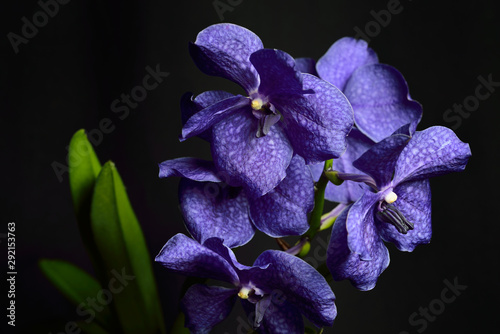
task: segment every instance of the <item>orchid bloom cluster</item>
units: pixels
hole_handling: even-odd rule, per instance
[[[260,333],[304,333],[303,315],[318,327],[331,326],[336,316],[335,296],[324,276],[302,259],[318,231],[332,227],[326,264],[334,280],[348,279],[359,290],[371,290],[389,263],[389,253],[384,243],[391,242],[401,251],[411,251],[418,245],[428,243],[431,237],[431,203],[429,178],[464,169],[471,154],[469,145],[460,141],[450,129],[438,125],[421,131],[416,130],[422,115],[422,106],[410,98],[407,83],[401,74],[391,66],[379,63],[377,55],[364,41],[346,37],[335,42],[317,62],[307,58],[295,58],[280,50],[264,48],[260,38],[245,28],[232,24],[215,24],[201,31],[189,48],[192,58],[203,73],[230,79],[244,89],[245,95],[235,95],[222,91],[207,91],[195,97],[189,93],[181,98],[182,125],[181,141],[197,136],[210,142],[213,162],[187,157],[166,161],[160,164],[160,177],[180,177],[179,192],[180,208],[190,235],[178,234],[170,238],[155,260],[172,272],[226,282],[224,286],[197,284],[190,286],[181,302],[187,326],[193,333],[207,333],[230,313],[236,300],[240,299],[254,329]],[[267,250],[258,256],[252,266],[240,265],[231,249],[249,243],[258,230],[278,240],[282,250]],[[322,213],[325,199],[339,204],[330,213]],[[298,242],[291,247],[280,238],[298,235]]]

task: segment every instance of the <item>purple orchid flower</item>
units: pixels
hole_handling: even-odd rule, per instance
[[[301,259],[282,251],[268,250],[261,254],[251,267],[238,263],[233,252],[218,238],[211,238],[200,244],[182,234],[177,234],[168,241],[158,255],[155,260],[171,271],[185,275],[213,279],[231,283],[235,288],[228,288],[198,284],[191,286],[181,301],[181,306],[186,316],[186,327],[198,334],[209,333],[211,328],[228,316],[231,311],[238,296],[248,311],[253,310],[253,326],[261,333],[304,333],[304,325],[301,313],[317,326],[331,326],[336,316],[335,296],[325,279],[312,267]]]
[[[352,163],[371,147],[375,144],[374,142],[364,135],[357,129],[354,127],[347,137],[347,149],[341,157],[332,161],[332,170],[344,173],[355,174],[361,173]],[[353,203],[361,197],[365,191],[366,185],[361,183],[349,182],[343,182],[341,185],[335,185],[329,182],[325,190],[325,199],[334,202],[346,205]],[[309,165],[313,176],[314,180],[319,180],[324,168],[324,163]]]
[[[319,77],[331,83],[343,91],[353,108],[355,123],[358,129],[371,140],[378,142],[389,136],[398,129],[405,125],[410,123],[410,133],[413,134],[422,116],[422,106],[410,98],[408,86],[403,76],[394,68],[388,65],[378,63],[378,58],[375,52],[369,48],[365,41],[346,37],[335,42],[329,49],[324,56],[319,59],[316,65],[316,69]]]
[[[355,174],[361,172],[351,164],[377,142],[382,140],[405,126],[410,136],[414,133],[422,115],[422,108],[419,103],[410,99],[407,84],[402,75],[395,69],[390,66],[378,63],[378,58],[375,52],[369,48],[365,41],[346,37],[334,43],[323,57],[319,59],[315,67],[321,78],[333,84],[342,90],[353,106],[356,126],[347,137],[347,150],[340,158],[333,161],[332,169],[341,172]],[[352,203],[359,199],[364,192],[364,185],[349,182],[345,182],[339,186],[328,184],[325,193],[325,199],[345,205]],[[310,165],[315,179],[318,180],[322,172],[324,163]],[[301,60],[303,70],[311,71],[311,60]],[[339,213],[338,209],[333,213]]]
[[[417,245],[428,243],[431,237],[431,194],[428,178],[463,170],[471,154],[469,145],[460,141],[451,129],[435,126],[422,131],[417,131],[412,137],[402,134],[396,134],[385,139],[375,145],[354,162],[354,167],[363,172],[363,175],[339,173],[339,177],[346,180],[355,180],[371,186],[348,210],[344,210],[338,217],[332,230],[332,235],[328,251],[327,265],[335,280],[349,279],[358,289],[369,290],[374,287],[379,276],[389,264],[389,253],[383,241],[394,243],[400,251],[412,251]]]
[[[201,243],[212,237],[219,237],[224,240],[224,244],[231,248],[243,245],[250,241],[255,232],[255,227],[270,236],[275,238],[293,235],[300,235],[306,232],[309,227],[307,215],[314,207],[314,183],[309,169],[302,158],[296,155],[292,160],[287,170],[287,175],[278,186],[263,196],[256,196],[240,187],[232,187],[227,173],[217,171],[213,163],[208,161],[192,158],[180,158],[166,161],[160,164],[160,178],[177,176],[182,178],[179,187],[179,194],[180,206],[187,228],[193,237]]]
[[[209,136],[215,165],[229,174],[234,186],[242,186],[259,196],[268,193],[282,181],[293,155],[298,154],[309,164],[340,156],[346,147],[345,138],[353,126],[352,108],[343,93],[332,85],[312,75],[300,73],[292,57],[283,51],[272,49],[264,49],[261,40],[251,31],[233,24],[215,24],[199,32],[195,43],[190,44],[190,53],[196,64],[204,73],[229,79],[245,89],[247,96],[238,95],[234,96],[227,93],[211,92],[196,99],[204,108],[196,112],[186,121],[182,131],[181,141],[196,135]]]

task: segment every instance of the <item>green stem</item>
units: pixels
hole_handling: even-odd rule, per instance
[[[322,173],[320,178],[315,186],[315,197],[314,201],[315,203],[314,208],[311,214],[309,223],[310,227],[308,231],[303,235],[310,240],[314,238],[319,229],[321,225],[321,218],[323,214],[324,208],[324,200],[325,190],[329,180],[325,174],[326,173]],[[332,159],[325,162],[325,168],[323,169],[327,170],[331,167]]]

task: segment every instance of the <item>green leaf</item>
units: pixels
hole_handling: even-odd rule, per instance
[[[103,167],[97,179],[91,205],[91,224],[97,247],[107,269],[108,280],[120,281],[124,289],[114,295],[112,306],[118,317],[124,333],[165,333],[162,313],[152,269],[152,259],[149,255],[141,228],[129,201],[121,178],[112,162],[107,162]]]
[[[101,169],[101,165],[83,129],[81,129],[74,134],[70,142],[68,153],[69,171],[69,179],[74,208],[81,237],[89,255],[98,279],[103,287],[106,285],[104,268],[92,234],[90,220],[90,207],[96,179]]]
[[[87,317],[89,319],[94,318],[103,326],[108,327],[110,312],[107,305],[99,303],[99,297],[102,289],[98,281],[96,280],[83,270],[76,266],[68,262],[60,260],[43,259],[39,261],[39,265],[43,273],[49,280],[68,300],[76,306],[76,312]],[[88,298],[92,299],[96,299],[97,307],[92,307],[91,303],[88,302]]]
[[[83,215],[88,215],[90,211],[90,201],[93,192],[95,181],[101,170],[101,165],[85,133],[85,130],[81,129],[74,134],[70,142],[68,153],[68,160],[70,172],[69,177],[70,185],[75,211],[77,216]]]

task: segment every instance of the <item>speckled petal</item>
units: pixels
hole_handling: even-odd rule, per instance
[[[201,110],[210,106],[220,101],[228,98],[234,96],[228,92],[222,91],[207,91],[195,97],[191,92],[185,93],[181,98],[180,106],[181,110],[181,115],[182,125],[184,126],[190,117]],[[211,140],[211,129],[207,129],[207,130],[199,134],[198,136],[203,139],[209,141]]]
[[[390,183],[393,175],[396,163],[401,152],[408,143],[410,139],[410,137],[401,134],[397,134],[386,138],[373,146],[353,162],[353,166],[359,170],[372,177],[376,182],[379,189],[381,189]]]
[[[464,170],[467,163],[471,155],[469,144],[461,142],[453,131],[447,128],[440,126],[435,126],[424,130],[416,132],[406,147],[401,153],[397,162],[394,180],[394,184],[412,180],[418,180]]]
[[[353,125],[353,116],[351,107],[345,96],[334,86],[314,76],[307,74],[303,74],[303,90],[313,90],[315,94],[306,94],[301,97],[291,98],[284,96],[277,97],[271,101],[283,115],[285,124],[285,129],[296,153],[302,156],[308,164],[316,163],[340,156],[346,150],[346,137]]]
[[[405,234],[399,233],[393,225],[381,221],[377,219],[377,227],[382,238],[386,241],[394,243],[399,250],[404,251],[413,251],[415,247],[421,244],[429,243],[432,235],[431,216],[431,193],[429,180],[420,180],[422,181],[406,182],[401,184],[394,188],[394,192],[397,194],[398,198],[393,204],[404,216],[407,220],[414,224],[414,229],[409,231]]]
[[[310,58],[296,58],[295,61],[297,70],[298,70],[303,73],[307,73],[313,75],[318,76],[318,74],[316,70],[316,62],[314,59]]]
[[[240,286],[247,285],[252,281],[252,277],[256,276],[261,275],[262,272],[266,270],[269,264],[265,264],[261,266],[252,266],[252,267],[244,265],[238,262],[234,253],[230,248],[223,244],[222,239],[215,237],[206,240],[203,244],[203,246],[212,251],[216,253],[226,260],[233,268],[238,275]]]
[[[346,226],[348,234],[348,244],[350,251],[359,255],[360,259],[366,261],[373,260],[374,248],[377,244],[379,237],[374,224],[374,211],[380,196],[379,194],[366,191],[364,195],[350,208],[347,219]]]
[[[190,329],[191,333],[202,334],[206,334],[210,333],[211,328],[226,318],[230,313],[236,300],[237,290],[214,286],[208,286],[200,284],[195,284],[188,289],[181,301],[181,308],[186,317],[185,326]]]
[[[260,326],[256,329],[259,334],[304,334],[304,322],[301,313],[292,305],[286,301],[286,297],[277,292],[272,302],[267,309],[262,322]],[[248,329],[251,329],[252,320],[255,316],[255,305],[247,301],[242,300],[242,304],[248,316]]]
[[[319,162],[321,163],[316,163],[308,165],[309,169],[310,168],[312,176],[315,181],[318,181],[321,176],[322,173],[324,168],[324,162]]]
[[[362,172],[353,166],[352,163],[371,147],[375,144],[357,129],[354,127],[347,137],[347,148],[340,158],[333,160],[332,169],[340,172],[358,174]],[[366,188],[366,186],[362,183],[345,181],[339,186],[329,183],[325,191],[325,199],[335,202],[347,204],[357,201],[363,194]]]
[[[213,127],[212,155],[217,168],[227,172],[230,178],[241,184],[254,195],[264,195],[274,188],[286,176],[285,172],[290,162],[293,153],[292,148],[279,123],[274,125],[266,136],[256,138],[258,122],[250,113],[237,113],[223,120]]]
[[[219,176],[220,173],[215,169],[213,162],[190,157],[183,157],[165,161],[159,164],[159,178],[176,177],[181,177],[196,181],[222,182]]]
[[[409,96],[407,83],[403,77],[397,70],[390,66],[383,64],[373,64],[359,68],[353,73],[345,88],[344,92],[351,103],[354,110],[354,116],[356,124],[361,131],[370,138],[377,142],[389,136],[395,131],[405,124],[411,123],[412,132],[414,132],[419,121],[422,115],[422,106],[417,102],[410,99]]]
[[[319,327],[332,325],[337,313],[335,303],[335,297],[330,287],[322,275],[317,272],[313,267],[301,259],[285,252],[273,250],[267,250],[258,257],[254,264],[256,266],[260,266],[266,264],[270,264],[267,270],[261,271],[259,275],[253,275],[253,282],[260,288],[267,292],[281,293],[284,298],[293,305],[312,322]]]
[[[358,289],[365,291],[373,289],[375,287],[377,280],[380,275],[388,266],[390,261],[389,252],[375,230],[373,223],[368,226],[369,232],[374,236],[370,241],[370,256],[373,260],[367,261],[361,260],[358,254],[350,251],[348,244],[348,232],[346,226],[346,221],[350,210],[346,209],[337,218],[333,227],[327,254],[327,266],[332,274],[333,279],[338,281],[348,279]]]
[[[233,114],[239,112],[250,112],[251,108],[249,99],[240,95],[225,99],[207,107],[190,117],[183,127],[180,139],[182,141],[205,132],[206,131],[223,119],[228,117]]]
[[[346,83],[356,69],[364,65],[377,63],[378,59],[376,54],[373,50],[369,48],[367,43],[362,40],[358,40],[348,37],[344,37],[333,44],[325,54],[318,61],[316,68],[319,75],[322,79],[327,81],[339,88],[339,89],[344,90]]]
[[[243,245],[250,241],[255,233],[255,229],[248,215],[248,202],[244,193],[241,188],[233,188],[223,183],[203,182],[197,182],[186,179],[182,179],[179,185],[179,198],[181,211],[184,218],[186,226],[191,235],[198,241],[202,243],[209,238],[218,237],[224,240],[224,244],[231,248]]]
[[[300,94],[302,91],[302,77],[300,71],[296,70],[295,60],[289,55],[281,50],[271,49],[262,49],[253,53],[250,57],[251,62],[259,74],[260,78],[260,85],[258,89],[259,95],[268,96],[275,94],[285,93],[290,94]]]
[[[200,244],[196,241],[180,233],[172,237],[164,246],[158,255],[156,256],[155,261],[171,271],[188,276],[210,278],[229,282],[235,285],[239,285],[239,278],[233,267],[222,257],[218,254]]]
[[[190,53],[197,66],[206,74],[223,77],[239,84],[248,92],[255,90],[259,84],[259,80],[257,72],[250,62],[249,58],[252,53],[263,48],[263,45],[259,37],[249,30],[238,25],[226,23],[211,25],[199,33],[194,44],[190,44]]]
[[[305,165],[304,159],[297,155],[293,157],[287,171],[287,175],[283,181],[275,188],[264,196],[250,198],[250,214],[253,222],[258,229],[272,237],[276,238],[291,235],[300,235],[306,232],[309,227],[307,213],[313,210],[314,202],[314,183],[309,168]]]

